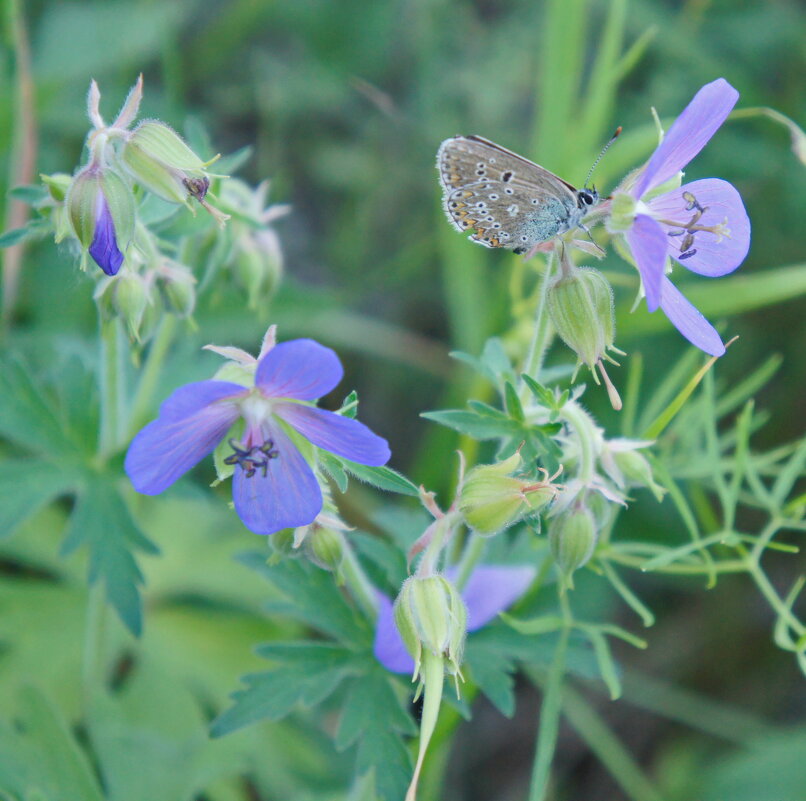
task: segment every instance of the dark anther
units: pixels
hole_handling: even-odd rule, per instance
[[[680,246],[681,253],[682,252],[688,251],[694,243],[694,235],[688,231]]]
[[[228,465],[238,465],[243,469],[247,478],[251,478],[259,468],[265,478],[270,460],[279,457],[279,453],[274,447],[273,440],[269,439],[260,446],[244,447],[236,440],[231,438],[229,444],[234,453],[224,459],[224,463]]]
[[[690,249],[685,252],[681,253],[678,257],[679,260],[687,259],[693,256],[697,253],[697,249]]]
[[[505,182],[509,182],[514,174],[510,171],[508,171],[503,173],[501,181]]]
[[[695,209],[702,215],[706,209],[700,206],[700,205],[693,194],[687,191],[682,194],[683,199],[686,201],[686,210],[691,211],[689,210]]]
[[[209,179],[205,177],[199,178],[189,178],[184,178],[183,183],[190,195],[200,200],[204,199],[209,188],[210,183]]]

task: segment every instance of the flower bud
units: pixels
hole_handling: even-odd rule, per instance
[[[140,340],[140,330],[146,308],[150,302],[149,291],[145,280],[142,276],[127,269],[120,273],[114,281],[112,301],[115,309],[124,322],[132,340]]]
[[[654,481],[651,465],[644,455],[634,450],[614,451],[613,458],[619,470],[629,481],[636,485],[645,487],[651,490],[658,502],[662,501],[666,490]]]
[[[415,660],[415,674],[419,672],[424,650],[446,660],[445,669],[452,674],[458,674],[462,659],[467,627],[467,610],[459,592],[443,575],[411,576],[404,583],[394,605],[394,616],[396,624],[407,649]]]
[[[343,560],[344,552],[344,543],[342,533],[334,528],[313,524],[304,541],[307,556],[315,564],[322,569],[337,573]]]
[[[459,508],[468,526],[483,535],[491,535],[519,521],[525,516],[542,508],[553,499],[557,491],[549,480],[538,482],[509,475],[520,466],[521,456],[517,453],[498,464],[478,466],[469,471],[462,484],[459,496]]]
[[[273,552],[268,558],[267,563],[271,566],[277,565],[285,558],[298,556],[298,551],[295,542],[295,533],[293,529],[283,529],[274,533],[268,540]]]
[[[595,522],[592,514],[586,507],[580,506],[570,512],[559,517],[554,520],[549,530],[549,543],[555,562],[569,585],[573,587],[571,575],[574,571],[585,564],[590,558],[597,542],[597,531]]]
[[[159,275],[167,307],[180,317],[187,317],[191,315],[195,307],[196,295],[195,288],[196,280],[188,267],[177,263],[171,263],[160,266]]]
[[[203,162],[170,126],[158,121],[150,120],[140,123],[127,139],[122,149],[122,162],[134,178],[153,193],[170,202],[186,203],[191,195],[203,200],[209,185],[206,169],[210,162]]]
[[[580,361],[592,368],[604,357],[607,349],[613,345],[615,332],[613,300],[612,290],[606,278],[597,270],[590,268],[574,268],[554,282],[548,290],[548,311],[558,334],[569,347],[576,352]]]
[[[74,177],[67,192],[66,203],[71,226],[78,241],[107,275],[116,275],[124,260],[124,256],[133,236],[135,217],[135,203],[131,190],[121,177],[111,170],[91,164]]]

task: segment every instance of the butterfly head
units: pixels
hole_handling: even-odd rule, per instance
[[[599,203],[600,197],[595,187],[589,189],[585,188],[577,190],[577,204],[579,209],[586,210],[594,206]]]

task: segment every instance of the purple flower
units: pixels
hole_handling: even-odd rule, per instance
[[[654,311],[660,306],[669,319],[690,342],[711,355],[721,356],[725,348],[717,332],[700,313],[674,286],[665,274],[667,255],[693,272],[712,277],[728,274],[740,265],[748,252],[750,240],[750,224],[739,193],[731,184],[716,178],[698,180],[654,197],[644,197],[677,174],[697,155],[725,120],[739,97],[739,93],[722,78],[703,86],[674,123],[629,191],[634,218],[626,233],[626,238],[641,276],[649,311]]]
[[[125,468],[137,492],[152,495],[161,493],[218,446],[239,418],[244,421],[243,435],[229,440],[232,452],[224,461],[233,467],[233,499],[236,512],[247,527],[255,533],[268,535],[281,529],[311,524],[324,504],[318,479],[293,440],[301,437],[317,447],[361,464],[377,466],[385,464],[391,455],[386,441],[355,420],[318,408],[311,403],[334,388],[344,375],[341,364],[335,352],[309,339],[294,340],[273,346],[271,328],[268,343],[258,361],[236,349],[214,349],[241,362],[242,373],[254,372],[253,386],[218,380],[201,381],[178,388],[161,406],[158,417],[135,436],[126,457]]]
[[[467,608],[469,632],[480,629],[513,603],[522,595],[534,579],[535,569],[529,566],[480,566],[474,571],[461,594]],[[374,646],[374,653],[379,662],[390,671],[398,673],[413,673],[414,662],[403,641],[394,622],[392,602],[382,593],[377,593],[379,609]],[[444,572],[447,578],[455,580],[457,568],[450,568]]]
[[[117,274],[124,260],[124,257],[118,246],[113,218],[103,191],[99,186],[96,199],[95,228],[93,238],[88,250],[90,255],[106,274],[112,276]]]

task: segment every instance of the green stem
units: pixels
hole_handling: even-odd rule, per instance
[[[101,321],[101,430],[99,446],[99,455],[102,459],[114,453],[121,441],[123,389],[123,372],[121,340],[122,336],[118,319]]]
[[[144,424],[149,411],[150,405],[159,380],[160,374],[168,352],[173,341],[178,325],[178,320],[174,315],[165,314],[152,341],[146,361],[140,376],[129,419],[129,438]]]
[[[468,537],[465,547],[458,565],[458,570],[455,582],[457,589],[461,592],[464,588],[472,573],[476,566],[483,556],[486,549],[486,539],[475,533],[471,532]]]
[[[353,597],[370,620],[374,621],[378,615],[378,606],[373,586],[361,566],[355,553],[349,543],[345,539],[343,551],[343,559],[339,569],[339,574],[345,583]]]
[[[575,402],[567,402],[562,409],[562,415],[570,424],[579,442],[580,450],[580,462],[577,477],[580,482],[585,485],[589,484],[595,474],[595,442],[596,436],[595,425],[589,415]]]
[[[535,381],[539,381],[539,374],[545,354],[553,337],[551,322],[546,308],[549,289],[557,255],[553,251],[548,257],[542,281],[535,314],[534,332],[527,355],[522,368],[523,373],[532,377]],[[522,381],[520,391],[520,401],[525,401],[529,395],[528,388]]]
[[[35,115],[35,88],[31,66],[31,54],[23,10],[22,0],[8,0],[5,4],[6,21],[15,58],[15,93],[13,119],[13,141],[9,162],[9,186],[30,184],[34,180],[38,143]],[[4,332],[10,325],[17,299],[22,261],[26,244],[24,240],[6,249],[2,269],[2,324]],[[29,204],[10,198],[5,217],[5,229],[9,230],[23,227],[27,222],[30,212]]]
[[[561,630],[560,637],[544,689],[532,776],[528,801],[543,801],[547,796],[550,778],[550,770],[555,750],[559,727],[567,648],[570,628],[566,626]]]

